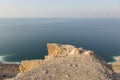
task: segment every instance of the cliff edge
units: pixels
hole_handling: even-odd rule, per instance
[[[85,50],[81,48],[77,48],[74,46],[70,45],[66,45],[50,43],[51,44],[47,44],[48,51],[48,55],[47,56],[46,55],[44,60],[30,60],[22,61],[19,67],[20,71],[20,73],[15,77],[8,80],[116,80],[113,77],[113,72],[110,66],[110,65],[106,64],[108,63],[100,57],[96,55],[93,51],[87,50]]]

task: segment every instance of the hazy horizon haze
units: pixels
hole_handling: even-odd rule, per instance
[[[92,17],[109,17],[116,18],[120,17],[120,1],[118,0],[87,0],[56,0],[25,0],[0,0],[0,18],[4,18],[17,17],[29,17],[27,18],[35,17],[44,18],[55,17],[66,17],[79,18],[83,17],[87,18]]]

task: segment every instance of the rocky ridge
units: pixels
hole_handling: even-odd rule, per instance
[[[77,47],[70,45],[53,44],[55,43],[51,44],[47,44],[48,50],[48,54],[45,58],[44,60],[33,60],[27,61],[29,60],[23,61],[22,61],[19,67],[21,72],[15,77],[8,80],[115,80],[113,76],[113,72],[110,65],[106,64],[108,63],[103,60],[103,59],[98,56],[93,52],[89,50],[85,50],[81,48],[75,48]]]

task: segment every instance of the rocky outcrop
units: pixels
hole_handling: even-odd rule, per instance
[[[46,59],[50,59],[50,57],[61,57],[66,56],[73,55],[76,54],[74,53],[79,54],[79,51],[81,51],[82,53],[83,49],[81,48],[75,48],[75,47],[71,45],[67,45],[55,44],[47,44],[48,52],[48,56],[47,54]],[[30,70],[44,61],[45,60],[25,60],[23,61],[22,61],[19,67],[20,71],[21,72],[25,72]]]
[[[67,45],[55,44],[47,44],[48,52],[48,56],[51,56],[58,57],[56,56],[60,57],[61,56],[65,56],[72,55],[72,53],[70,52],[77,53],[72,51],[74,50],[72,49],[77,50],[77,48],[75,48],[75,47],[71,45]],[[78,49],[78,51],[79,51],[79,50]]]
[[[22,61],[19,67],[20,71],[21,72],[25,72],[30,70],[38,65],[43,61],[40,60],[24,60],[26,61]]]
[[[115,58],[116,62],[112,63],[112,67],[115,72],[120,74],[120,56],[116,57]]]
[[[111,63],[111,65],[115,75],[114,75],[116,79],[116,80],[120,80],[120,56],[115,57],[113,58],[117,61],[116,62]]]
[[[69,45],[65,45],[57,44],[51,43],[53,44],[47,44],[48,50],[48,54],[45,58],[44,60],[40,60],[22,61],[20,68],[21,73],[19,73],[16,77],[11,79],[12,80],[114,80],[113,77],[113,72],[111,68],[109,66],[103,59],[98,56],[93,52],[89,50],[85,50],[81,48],[76,48],[75,46]]]
[[[48,53],[47,57],[58,57],[71,56],[77,56],[75,55],[86,54],[84,55],[89,56],[91,55],[98,56],[96,55],[90,50],[85,50],[81,48],[76,48],[75,46],[69,45],[56,44],[52,43],[54,44],[49,43],[51,44],[47,44]],[[99,58],[100,58],[100,57],[99,56]]]

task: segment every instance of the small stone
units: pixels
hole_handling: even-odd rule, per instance
[[[71,66],[76,67],[78,66],[75,64]]]
[[[6,77],[5,73],[2,77]]]
[[[64,76],[67,78],[70,76],[68,74]]]
[[[49,71],[45,70],[44,69],[43,74],[47,74],[48,72]]]

